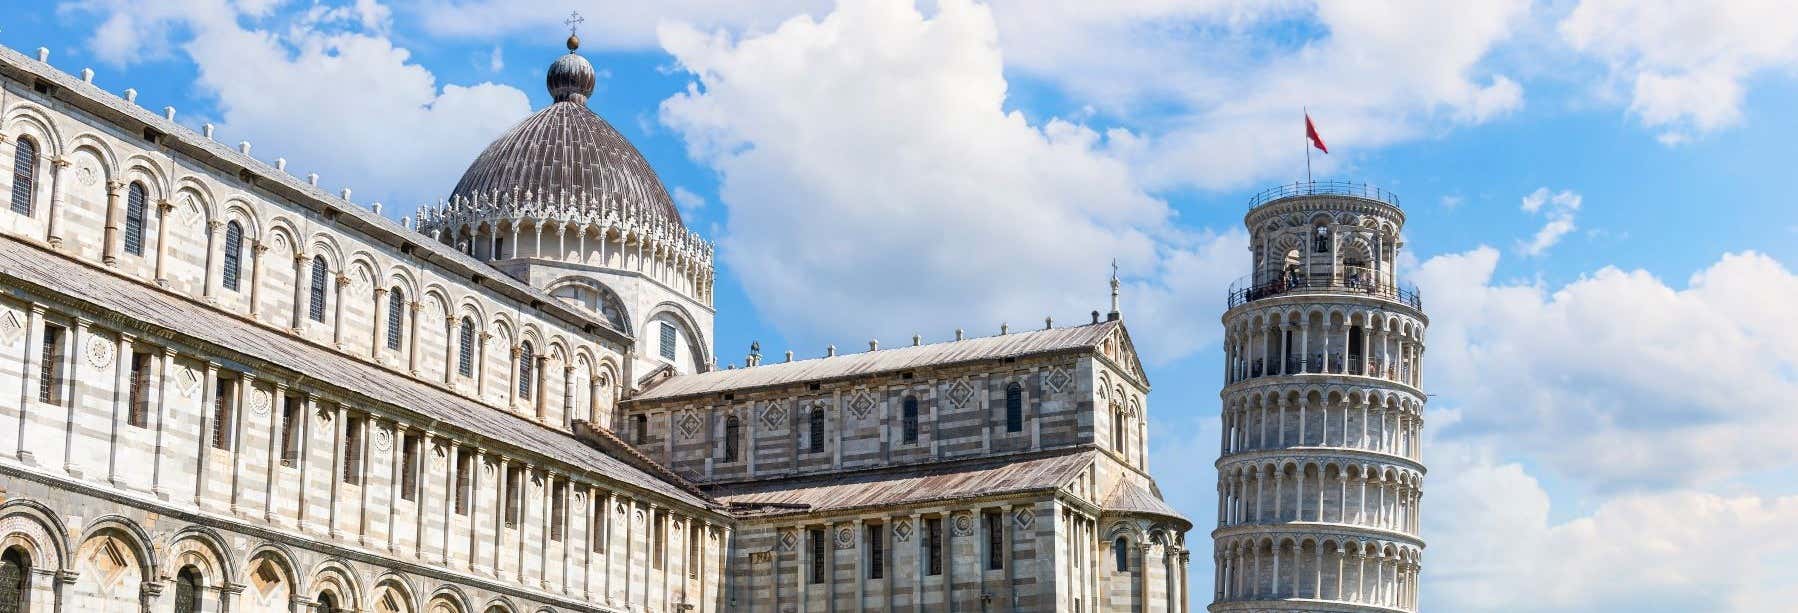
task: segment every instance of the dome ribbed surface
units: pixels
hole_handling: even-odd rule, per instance
[[[679,224],[681,216],[658,177],[641,153],[616,129],[585,106],[572,101],[557,102],[523,120],[488,146],[465,172],[452,192],[452,197],[492,200],[503,195],[530,193],[534,198],[553,198],[563,194],[613,199],[655,211]]]

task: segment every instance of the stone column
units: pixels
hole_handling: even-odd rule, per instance
[[[344,347],[344,335],[346,327],[343,320],[345,305],[345,289],[351,282],[350,277],[340,272],[335,278],[334,307],[332,318],[333,336],[333,345],[341,351]]]
[[[281,430],[282,418],[286,411],[288,388],[284,382],[275,381],[271,390],[270,411],[270,418],[265,478],[264,510],[263,521],[272,524],[276,523],[275,480],[276,469],[281,459],[280,454],[286,433]],[[290,423],[289,428],[295,425]]]
[[[232,462],[229,508],[232,514],[240,514],[240,486],[243,469],[244,454],[241,445],[245,431],[247,419],[244,411],[254,396],[254,374],[247,371],[242,373],[235,389],[236,398],[231,407],[232,421],[232,430],[229,444]]]
[[[76,383],[84,381],[85,346],[88,338],[93,333],[91,329],[92,321],[78,317],[68,332],[63,355],[59,356],[64,366],[62,372],[66,375],[57,384],[61,390],[59,398],[65,409],[64,436],[64,471],[73,477],[80,478],[83,472],[74,463],[74,443],[73,438],[77,408],[81,403],[80,392],[85,386]]]
[[[454,317],[449,317],[445,322],[446,349],[444,362],[443,383],[447,386],[453,385],[454,379],[457,374],[460,339],[458,332],[458,323]],[[414,357],[412,361],[416,362],[416,341],[414,347]]]
[[[389,289],[377,286],[374,290],[373,323],[370,336],[371,344],[369,357],[376,362],[380,362],[381,351],[386,345],[387,317],[389,317],[387,306]]]
[[[547,414],[549,403],[550,391],[547,386],[548,380],[548,347],[543,347],[544,352],[534,356],[534,362],[533,375],[536,381],[532,384],[536,418],[539,423],[547,423]]]
[[[123,192],[127,184],[122,181],[114,179],[106,182],[107,194],[107,208],[104,220],[102,256],[103,262],[107,267],[116,265],[121,243],[121,228],[123,224],[124,210],[120,203],[123,198]]]
[[[166,262],[168,255],[168,235],[169,227],[172,221],[171,214],[174,208],[173,204],[165,199],[156,202],[157,216],[157,244],[154,265],[154,280],[158,286],[166,287],[168,283],[166,272]]]
[[[219,257],[222,247],[218,238],[219,231],[225,223],[217,220],[208,220],[205,225],[206,243],[206,263],[203,295],[209,301],[216,300],[217,291],[219,280]]]
[[[63,238],[60,231],[64,196],[63,181],[64,169],[72,164],[64,157],[58,157],[50,160],[52,168],[51,172],[52,186],[47,225],[47,241],[53,249],[62,247]]]
[[[206,488],[209,464],[209,454],[213,446],[215,436],[213,432],[217,398],[216,394],[219,364],[207,361],[201,397],[201,426],[197,437],[198,442],[197,468],[195,478],[194,502],[197,507],[203,507],[203,498]]]
[[[329,476],[330,490],[328,521],[328,530],[332,539],[340,539],[344,537],[338,520],[341,485],[346,464],[345,444],[347,440],[346,409],[341,403],[335,407],[333,420],[334,428],[334,441],[332,445],[333,469]]]
[[[306,270],[306,264],[309,258],[303,251],[297,250],[293,256],[293,270],[294,276],[292,309],[290,329],[293,334],[300,334],[307,309],[306,298],[310,280]]]
[[[249,314],[252,320],[260,322],[260,302],[262,279],[262,270],[263,254],[269,250],[268,246],[263,244],[259,239],[252,242],[250,251],[251,257],[251,265],[250,286],[248,294],[249,306]]]
[[[311,531],[308,526],[308,502],[307,495],[310,489],[310,459],[313,435],[310,426],[317,417],[317,396],[312,394],[307,394],[302,401],[301,415],[302,419],[298,425],[299,429],[298,460],[300,475],[300,486],[298,490],[298,511],[296,515],[297,527],[303,532]]]
[[[127,415],[130,410],[131,391],[135,383],[131,378],[131,367],[133,356],[133,337],[127,334],[120,333],[116,342],[114,357],[115,366],[113,396],[108,449],[107,482],[116,487],[121,486],[117,477],[117,463],[120,423],[128,419]]]
[[[572,430],[575,417],[576,406],[574,393],[575,387],[575,367],[568,363],[563,369],[564,374],[562,399],[563,403],[563,427]]]
[[[506,407],[508,411],[515,411],[517,407],[519,380],[519,370],[516,366],[522,353],[521,346],[513,345],[508,352],[509,358],[507,365],[508,376],[508,389],[506,393]]]
[[[419,360],[419,347],[420,343],[419,336],[419,315],[422,311],[423,304],[416,300],[408,303],[410,318],[408,324],[408,340],[407,361],[409,374],[416,377],[420,375]]]
[[[174,380],[176,369],[176,353],[175,349],[164,347],[156,363],[156,378],[158,382],[154,389],[156,410],[156,419],[151,486],[152,494],[164,501],[169,500],[169,493],[162,488],[162,459],[165,451],[164,434],[166,429],[168,406],[168,395],[178,385]]]

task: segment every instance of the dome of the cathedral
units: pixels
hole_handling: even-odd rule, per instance
[[[451,193],[452,201],[529,204],[540,201],[612,203],[662,216],[678,225],[680,215],[659,178],[641,153],[615,128],[585,105],[595,86],[595,71],[590,63],[575,52],[579,39],[569,38],[570,52],[554,61],[545,79],[554,103],[521,121],[488,146],[469,166]]]

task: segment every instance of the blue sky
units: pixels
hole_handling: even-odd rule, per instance
[[[1168,497],[1196,520],[1193,586],[1210,585],[1207,527],[1214,519],[1214,474],[1173,468],[1211,462],[1217,451],[1218,324],[1227,283],[1246,272],[1243,203],[1259,188],[1303,177],[1301,108],[1308,107],[1333,153],[1313,158],[1316,175],[1371,181],[1403,197],[1408,277],[1422,287],[1431,318],[1426,498],[1425,608],[1439,611],[1778,610],[1798,596],[1797,412],[1781,405],[1798,390],[1798,332],[1785,325],[1798,298],[1798,214],[1788,202],[1791,142],[1798,137],[1798,13],[1777,4],[1482,0],[1464,3],[1212,2],[1023,3],[787,0],[763,3],[451,0],[330,2],[201,0],[10,2],[0,18],[0,43],[28,53],[41,46],[65,72],[92,67],[102,88],[135,88],[144,107],[174,106],[184,124],[216,123],[221,142],[253,141],[256,152],[399,215],[444,194],[485,142],[546,100],[542,71],[561,50],[563,16],[581,10],[583,51],[603,73],[592,106],[636,143],[681,201],[688,226],[719,243],[718,356],[739,359],[751,341],[806,356],[919,333],[931,339],[1037,325],[1045,315],[1071,323],[1104,306],[1109,260],[1117,257],[1126,273],[1125,314],[1151,372],[1154,468]]]

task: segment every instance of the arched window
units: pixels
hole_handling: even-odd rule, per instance
[[[475,325],[471,318],[465,317],[461,320],[459,335],[458,373],[463,376],[473,376],[473,361],[476,339]]]
[[[142,183],[134,182],[128,186],[126,216],[125,221],[124,248],[127,253],[139,256],[143,254],[144,227],[147,202],[147,192]]]
[[[29,601],[29,576],[31,564],[28,556],[22,548],[13,546],[0,555],[0,613],[23,613]]]
[[[337,600],[334,594],[330,592],[321,592],[316,599],[317,605],[315,610],[319,613],[341,613]]]
[[[15,163],[13,171],[11,210],[16,213],[28,216],[33,214],[34,183],[38,157],[38,151],[35,142],[27,138],[18,138],[15,150]]]
[[[402,329],[406,312],[406,303],[404,290],[399,287],[393,287],[389,293],[388,316],[386,335],[386,347],[391,350],[400,350],[402,335]]]
[[[173,610],[177,613],[199,613],[200,607],[201,582],[200,573],[192,566],[186,566],[180,570],[176,579],[174,603]]]
[[[237,221],[233,220],[228,222],[226,226],[223,257],[222,283],[225,288],[231,291],[239,291],[240,268],[243,234],[242,227]]]
[[[809,417],[809,452],[814,453],[822,452],[824,447],[825,415],[824,410],[820,407],[814,407],[811,411]]]
[[[1123,410],[1120,408],[1114,411],[1114,420],[1112,425],[1113,441],[1112,445],[1114,450],[1122,454],[1125,450],[1126,418]]]
[[[740,443],[740,419],[735,416],[731,416],[726,419],[725,430],[725,457],[724,462],[738,462]]]
[[[1116,572],[1129,572],[1129,545],[1127,539],[1120,536],[1113,542],[1113,549],[1115,568]]]
[[[1006,389],[1005,405],[1006,415],[1006,427],[1008,432],[1020,432],[1022,428],[1023,413],[1022,406],[1022,386],[1015,382],[1008,385]]]
[[[520,399],[529,400],[532,396],[532,385],[534,352],[530,341],[525,341],[520,344],[518,363],[518,395]]]
[[[321,323],[325,321],[326,299],[326,287],[328,280],[328,266],[324,257],[320,255],[314,257],[311,267],[311,274],[309,315],[312,320]]]
[[[919,429],[918,418],[918,404],[916,398],[908,396],[903,400],[902,421],[903,443],[914,444],[918,442],[918,433]]]

